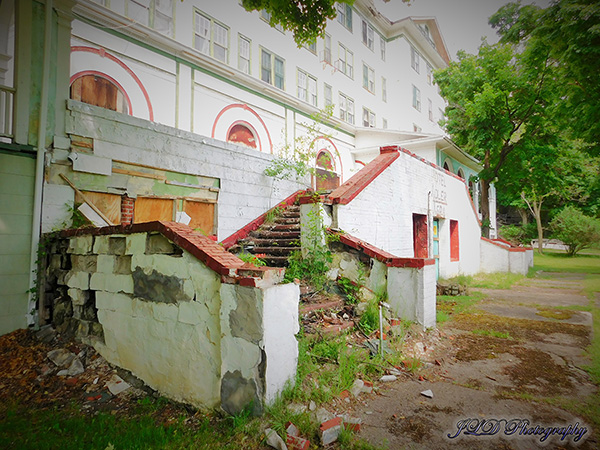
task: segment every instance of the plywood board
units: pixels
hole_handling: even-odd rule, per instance
[[[196,201],[184,200],[183,209],[191,218],[189,225],[192,229],[200,228],[202,232],[208,235],[215,234],[214,225],[215,203],[207,203]]]
[[[171,221],[174,219],[173,215],[174,201],[171,199],[156,198],[148,197],[138,197],[135,202],[134,209],[134,223],[139,223],[159,220],[164,221]]]
[[[121,224],[121,196],[114,194],[86,191],[82,191],[86,198],[92,203],[114,224]],[[78,203],[84,203],[84,200],[76,193],[75,202]]]

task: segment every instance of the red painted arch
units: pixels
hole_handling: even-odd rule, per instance
[[[242,125],[248,128],[256,139],[257,141],[258,148],[259,152],[262,148],[262,146],[259,134],[258,134],[253,126],[249,123],[245,121],[239,120],[241,121],[236,121],[232,123],[228,129],[226,134],[226,138],[228,138],[231,131],[234,126],[238,125]]]
[[[246,104],[232,104],[223,108],[217,115],[213,124],[211,135],[212,138],[215,138],[215,132],[217,124],[222,115],[228,110],[236,108],[240,108],[249,112],[255,116],[259,121],[263,127],[267,135],[268,140],[269,144],[270,153],[273,153],[273,147],[271,138],[268,130],[262,118],[251,108]],[[260,150],[262,151],[262,146]]]
[[[129,96],[123,86],[110,76],[102,72],[88,70],[79,72],[71,76],[70,81],[70,87],[74,81],[81,77],[88,75],[92,75],[107,79],[109,81],[115,85],[121,92],[126,100],[128,107],[128,115],[133,115],[133,110],[131,101]]]
[[[341,185],[344,181],[343,179],[344,175],[343,168],[343,164],[339,151],[334,143],[329,137],[325,136],[317,136],[313,141],[313,143],[318,140],[321,139],[326,141],[330,143],[335,151],[338,161],[339,161],[340,169],[339,176],[340,174],[340,181]]]
[[[134,80],[139,86],[146,101],[149,113],[149,120],[154,121],[153,108],[147,91],[145,87],[139,78],[124,62],[107,52],[102,48],[98,49],[90,47],[82,46],[71,46],[71,52],[79,51],[97,54],[102,57],[105,57],[116,63],[124,69]]]

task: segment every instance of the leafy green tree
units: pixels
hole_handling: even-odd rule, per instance
[[[489,222],[489,185],[499,176],[509,157],[515,152],[523,154],[542,136],[546,136],[553,127],[547,112],[557,101],[553,73],[554,67],[546,52],[540,52],[538,48],[531,51],[518,52],[516,46],[511,44],[488,45],[484,42],[475,56],[459,51],[457,62],[451,62],[449,67],[435,73],[435,79],[440,88],[441,95],[447,100],[445,127],[455,142],[469,153],[481,160],[484,168],[479,174],[481,182],[481,207],[483,223]],[[485,235],[490,231],[484,229]]]
[[[572,137],[586,141],[597,154],[600,150],[600,80],[600,3],[596,0],[555,0],[548,8],[542,9],[534,5],[507,4],[491,17],[489,21],[501,36],[501,42],[517,44],[523,46],[531,51],[547,52],[556,70],[554,74],[558,81],[557,86],[560,92],[561,101],[557,106],[556,117],[572,132]]]
[[[503,194],[504,200],[510,199],[510,205],[520,207],[526,205],[535,220],[538,240],[538,251],[542,254],[543,247],[544,229],[542,221],[542,213],[544,205],[548,202],[561,203],[567,202],[576,203],[584,203],[589,196],[590,184],[594,182],[595,174],[594,164],[588,164],[588,158],[578,147],[575,143],[565,139],[561,139],[555,134],[539,135],[536,140],[528,145],[523,144],[509,156],[506,163],[500,171],[499,180],[497,184],[498,188]]]
[[[555,237],[567,245],[568,249],[566,254],[573,256],[582,249],[589,247],[593,244],[600,241],[600,220],[585,215],[579,210],[572,206],[567,206],[551,221],[550,226]]]
[[[334,19],[337,14],[336,3],[353,4],[354,0],[242,0],[242,4],[246,10],[250,11],[255,10],[264,10],[270,14],[270,25],[280,25],[283,29],[293,33],[295,42],[300,46],[313,43],[317,37],[322,37],[325,31],[326,24],[328,19]]]

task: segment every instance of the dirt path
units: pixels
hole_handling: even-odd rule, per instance
[[[581,274],[552,274],[552,279],[536,278],[510,290],[481,290],[488,297],[470,313],[458,316],[440,327],[443,338],[436,348],[427,350],[425,359],[432,363],[422,373],[424,381],[400,380],[388,385],[357,414],[364,420],[361,436],[371,443],[386,446],[391,449],[496,449],[569,448],[600,449],[600,441],[583,415],[572,413],[586,404],[597,389],[582,367],[589,362],[582,351],[591,340],[592,317],[589,312],[555,308],[560,306],[589,305],[589,300],[581,294]],[[424,397],[421,392],[430,389],[434,398]],[[477,434],[466,434],[467,429]]]

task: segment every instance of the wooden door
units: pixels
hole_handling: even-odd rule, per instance
[[[428,242],[427,219],[427,215],[417,214],[413,214],[413,228],[414,250],[414,254],[416,258],[428,258]]]

